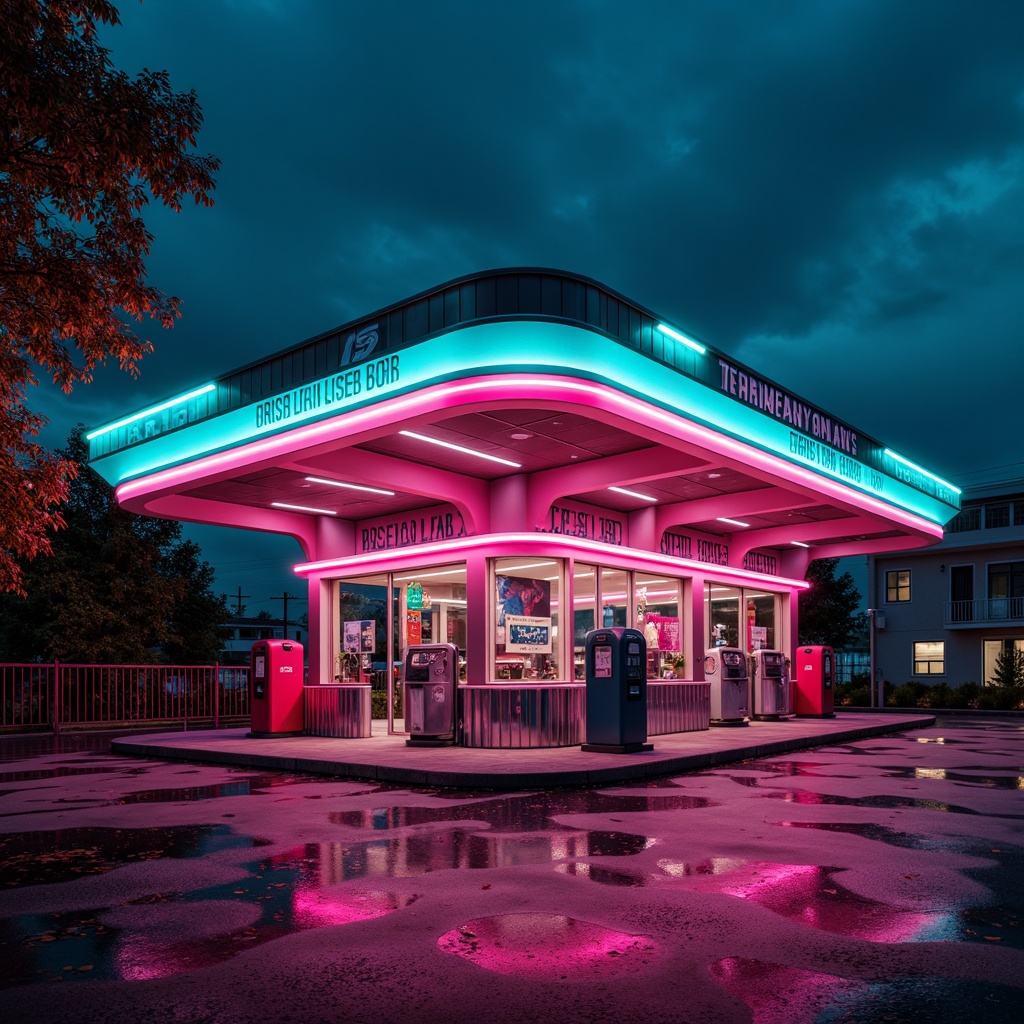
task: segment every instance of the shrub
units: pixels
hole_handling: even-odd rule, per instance
[[[980,690],[977,697],[976,707],[981,710],[1019,710],[1024,709],[1024,686],[990,686]]]
[[[885,702],[887,706],[902,707],[914,707],[919,706],[919,701],[928,688],[927,684],[915,681],[909,681],[893,689],[891,693],[887,695]]]
[[[371,695],[371,718],[376,719],[387,719],[387,690],[372,690]],[[394,695],[394,709],[393,718],[402,719],[402,696],[401,689],[397,688]]]

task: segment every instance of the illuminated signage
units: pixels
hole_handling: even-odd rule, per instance
[[[625,530],[624,521],[607,510],[572,502],[565,502],[560,505],[550,506],[547,526],[538,532],[549,533],[581,538],[619,545],[624,544]]]
[[[118,448],[119,440],[102,454],[93,449],[92,465],[114,485],[213,454],[220,468],[231,449],[268,450],[262,438],[304,427],[303,442],[320,429],[326,438],[345,428],[350,413],[353,427],[373,421],[372,407],[381,403],[381,423],[403,410],[419,408],[431,388],[447,388],[443,396],[472,395],[474,401],[544,398],[548,395],[625,414],[716,450],[773,464],[771,456],[877,498],[885,505],[926,517],[936,523],[945,522],[959,501],[945,486],[887,455],[873,442],[777,388],[769,401],[767,384],[723,360],[713,387],[650,360],[592,332],[562,324],[514,322],[481,323],[462,329],[458,345],[447,335],[334,372],[322,378],[198,422],[131,448]],[[542,531],[619,544],[629,543],[624,517],[559,501]],[[615,380],[606,382],[595,368],[615,365]],[[124,426],[93,443],[124,434]],[[521,376],[510,372],[510,352]],[[357,350],[358,332],[352,339],[353,356]],[[746,401],[739,399],[744,380]],[[390,410],[383,402],[398,399]]]
[[[344,406],[364,396],[371,396],[375,392],[400,383],[400,366],[399,355],[395,354],[360,365],[318,381],[298,387],[269,399],[255,403],[253,426],[258,430],[282,424],[294,419],[304,419],[321,412],[341,411]]]
[[[363,521],[358,524],[356,532],[360,552],[397,549],[436,541],[458,539],[468,535],[462,515],[455,506],[445,505],[416,513]]]
[[[743,568],[749,571],[759,572],[771,575],[775,575],[778,570],[778,559],[775,554],[756,551],[751,551],[746,554],[743,559]]]
[[[719,357],[720,387],[722,391],[757,410],[783,422],[851,456],[857,456],[858,435],[854,429],[814,408],[801,399],[770,382]]]
[[[674,557],[692,559],[710,564],[725,566],[729,565],[729,545],[715,538],[674,531],[665,531],[660,541],[660,551],[664,554]]]

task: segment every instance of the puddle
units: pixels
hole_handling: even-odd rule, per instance
[[[918,850],[942,850],[944,845],[940,842],[909,833],[895,830],[882,825],[871,823],[794,822],[790,821],[776,821],[769,824],[784,827],[811,829],[856,835],[864,838],[900,848]]]
[[[1007,986],[939,976],[898,978],[888,982],[868,982],[751,959],[729,958],[712,966],[712,978],[751,1009],[754,1024],[869,1024],[933,1024],[937,1021],[970,1021],[974,1024],[1004,1024],[1019,1017],[1020,989]]]
[[[438,822],[472,820],[486,823],[499,832],[534,832],[566,828],[553,820],[554,815],[571,814],[601,814],[680,810],[719,806],[707,798],[679,794],[667,789],[660,789],[666,795],[650,796],[590,791],[535,792],[529,794],[472,800],[456,805],[421,807],[400,805],[347,812],[334,812],[328,816],[332,823],[375,830],[386,830]]]
[[[598,976],[604,980],[640,971],[658,956],[658,947],[650,937],[611,930],[598,925],[566,916],[530,913],[505,915],[471,920],[442,936],[437,943],[441,950],[463,957],[486,970],[505,975],[570,979]]]
[[[164,788],[129,793],[110,801],[106,801],[103,806],[211,800],[219,798],[245,796],[265,793],[270,789],[295,785],[305,781],[302,777],[277,774],[251,776],[229,782],[195,786]]]
[[[978,812],[973,809],[940,801],[898,796],[880,795],[865,797],[847,797],[801,790],[778,790],[762,793],[765,799],[780,800],[790,803],[809,805],[830,805],[892,809],[896,808],[929,810],[977,816]],[[1001,815],[985,814],[989,817],[1021,818],[1019,815]]]
[[[202,857],[221,850],[255,845],[259,842],[232,832],[227,825],[211,826],[186,826],[128,829],[97,827],[70,828],[57,831],[15,833],[0,835],[0,890],[13,887],[66,882],[86,875],[106,873],[118,865],[167,857],[174,858]]]
[[[987,770],[985,768],[954,770],[942,768],[895,767],[883,770],[883,776],[894,778],[919,779],[928,779],[946,781],[992,789],[1009,790],[1024,789],[1024,777],[1017,775],[993,775],[979,774]]]
[[[869,984],[820,972],[800,969],[753,959],[731,957],[712,965],[710,971],[712,978],[738,1000],[749,1007],[753,1015],[753,1024],[821,1024],[820,1010],[846,993],[859,994],[868,990]]]

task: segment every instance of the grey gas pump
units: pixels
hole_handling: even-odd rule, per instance
[[[776,720],[791,714],[789,686],[783,651],[762,649],[754,652],[750,657],[752,697],[752,716],[757,719]]]
[[[586,706],[586,741],[582,746],[583,751],[614,753],[631,753],[653,749],[653,744],[647,743],[646,642],[642,632],[628,627],[611,627],[589,631],[585,640]]]
[[[458,675],[458,648],[452,643],[410,645],[405,653],[403,681],[403,702],[405,721],[411,737],[405,742],[409,746],[445,746],[454,744],[456,692]]]
[[[746,717],[749,703],[748,694],[747,660],[744,652],[737,648],[715,647],[707,650],[704,661],[705,678],[710,684],[710,725],[744,726],[748,724]]]

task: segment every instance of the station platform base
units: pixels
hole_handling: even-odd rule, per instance
[[[934,726],[934,714],[842,712],[832,719],[807,718],[753,723],[746,729],[716,729],[658,735],[655,748],[622,754],[583,750],[580,746],[510,750],[470,748],[451,745],[439,747],[406,746],[407,732],[387,732],[386,722],[374,720],[370,737],[342,738],[308,736],[249,738],[247,727],[119,736],[110,743],[114,753],[140,758],[214,764],[273,771],[298,772],[391,783],[440,787],[511,790],[616,784],[704,769],[718,765]]]

